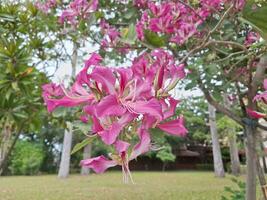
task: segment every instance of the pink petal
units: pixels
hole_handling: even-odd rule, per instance
[[[97,53],[93,53],[89,59],[85,61],[85,66],[88,70],[88,66],[89,67],[92,65],[97,65],[102,61],[102,57],[98,54]]]
[[[120,116],[124,114],[126,110],[118,103],[117,99],[114,95],[110,95],[105,97],[104,97],[97,106],[96,109],[96,113],[98,117],[113,116]]]
[[[111,167],[113,167],[117,165],[116,161],[106,159],[103,155],[97,157],[84,160],[83,159],[80,163],[81,166],[93,169],[96,173],[103,173],[107,169]]]
[[[165,119],[166,119],[174,115],[175,113],[176,107],[179,102],[180,101],[175,99],[171,97],[169,99],[169,105],[167,105],[165,101],[161,101],[161,103],[163,108],[164,114],[163,112],[164,118]]]
[[[154,99],[152,99],[148,101],[141,101],[131,102],[127,102],[127,104],[135,113],[142,114],[147,114],[151,116],[153,116],[158,119],[162,119],[163,118],[162,113],[162,109],[160,104],[157,100],[153,98]]]
[[[155,80],[157,84],[156,86],[156,90],[160,89],[161,87],[162,89],[163,83],[164,72],[164,68],[162,65],[158,70],[157,74],[155,78],[157,80]]]
[[[80,115],[80,119],[83,123],[87,123],[88,121],[88,116],[86,115],[82,115],[81,117]]]
[[[98,119],[94,114],[92,117],[92,132],[94,133],[98,133],[104,130],[100,123]]]
[[[117,140],[114,144],[117,152],[120,154],[123,152],[126,152],[128,149],[130,145],[129,143],[121,140]]]
[[[166,132],[172,135],[179,136],[186,136],[184,135],[188,132],[187,130],[184,126],[184,119],[183,117],[179,117],[178,119],[170,121],[160,124],[157,125],[157,127]]]
[[[250,117],[256,119],[265,118],[266,116],[266,114],[261,113],[248,108],[247,107],[246,111],[249,116]]]
[[[120,81],[120,92],[122,93],[124,90],[127,83],[131,80],[132,80],[132,77],[133,73],[131,69],[127,68],[119,68],[121,69],[117,69],[115,70],[119,73],[120,77],[119,79]]]
[[[114,143],[122,130],[128,123],[134,119],[135,115],[130,113],[127,113],[123,115],[117,122],[113,122],[113,124],[107,129],[100,132],[99,133],[100,136],[103,142],[109,145]]]
[[[115,88],[114,88],[116,80],[113,74],[112,70],[106,67],[96,67],[90,75],[91,79],[95,80],[99,85],[99,83],[101,84],[103,89],[109,94],[115,94]]]
[[[115,122],[116,123],[113,123],[109,129],[105,130],[102,131],[98,133],[100,136],[102,140],[105,144],[109,145],[113,144],[116,140],[120,133],[123,128],[124,127],[120,124]]]
[[[157,122],[157,119],[154,117],[146,114],[146,116],[145,114],[142,121],[142,125],[141,128],[145,129],[149,129],[154,127],[156,122]]]
[[[148,150],[149,152],[150,147],[150,143],[151,141],[150,136],[146,129],[139,129],[138,133],[139,135],[139,139],[140,139],[139,143],[135,145],[132,152],[130,156],[130,160],[132,160],[136,158],[140,155],[146,153]]]

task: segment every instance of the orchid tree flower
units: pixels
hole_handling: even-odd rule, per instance
[[[259,94],[255,96],[254,100],[260,101],[261,99],[266,105],[267,103],[267,79],[265,79],[263,83],[263,88],[266,90],[261,94]]]
[[[85,66],[78,74],[74,83],[69,89],[62,86],[51,83],[43,86],[43,97],[50,113],[58,106],[69,107],[74,107],[78,106],[82,108],[82,114],[80,118],[83,123],[92,123],[91,130],[91,134],[101,139],[104,144],[111,146],[114,150],[108,157],[100,156],[81,161],[81,165],[92,169],[97,173],[103,173],[106,169],[119,165],[122,167],[124,182],[133,181],[129,168],[129,162],[134,159],[150,150],[151,143],[150,134],[150,129],[154,128],[158,128],[171,135],[184,137],[188,131],[184,125],[184,120],[182,116],[174,118],[176,106],[180,102],[169,95],[169,83],[173,84],[175,79],[175,81],[183,79],[186,74],[184,71],[184,66],[177,66],[171,54],[161,49],[157,49],[149,54],[145,54],[134,60],[131,66],[126,68],[111,68],[100,65],[102,60],[101,56],[95,53],[85,62]],[[138,138],[139,142],[135,143]]]
[[[266,114],[258,112],[254,110],[247,108],[246,111],[249,117],[253,118],[251,119],[256,119],[265,118],[266,116]]]
[[[134,146],[132,151],[128,152],[130,145],[130,143],[124,141],[118,140],[114,143],[115,151],[116,149],[116,154],[111,154],[109,159],[103,156],[104,155],[93,158],[83,160],[80,162],[81,166],[93,169],[96,173],[101,173],[105,172],[108,168],[113,167],[118,165],[122,166],[123,178],[123,183],[127,183],[130,179],[132,183],[134,183],[129,168],[129,161],[130,161],[136,158],[140,155],[149,151],[150,147],[150,143],[151,141],[149,133],[144,129],[138,129],[138,134],[140,141]]]

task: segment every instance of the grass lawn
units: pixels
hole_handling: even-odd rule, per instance
[[[126,185],[122,184],[122,177],[120,172],[111,172],[100,175],[93,174],[87,177],[83,177],[78,175],[73,175],[65,180],[59,180],[55,175],[37,176],[26,176],[0,177],[0,200],[221,200],[220,196],[223,194],[224,186],[231,186],[236,187],[231,181],[229,176],[223,179],[215,178],[212,172],[168,172],[164,173],[158,172],[133,172],[133,177],[136,183],[135,185],[130,184]]]

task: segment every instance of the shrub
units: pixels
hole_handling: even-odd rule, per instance
[[[33,175],[38,173],[42,163],[44,156],[44,155],[41,148],[29,142],[25,141],[20,141],[16,144],[11,160],[11,164],[9,168],[12,174],[19,175]]]
[[[229,193],[230,194],[229,197],[222,196],[221,199],[222,200],[245,200],[245,183],[234,178],[230,179],[239,187],[236,189],[232,189],[232,187],[226,187],[224,188],[225,192]]]

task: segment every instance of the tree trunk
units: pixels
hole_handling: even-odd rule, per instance
[[[231,172],[234,176],[238,176],[240,173],[240,162],[239,158],[237,145],[236,140],[236,131],[234,127],[227,127],[228,131],[228,139],[230,155],[231,163]],[[230,110],[231,108],[231,104],[226,93],[224,93],[223,98],[224,104],[226,108]]]
[[[7,141],[8,143],[12,143],[11,144],[5,152],[6,153],[2,155],[4,156],[1,156],[3,151],[2,148],[2,143],[0,146],[0,177],[3,174],[7,164],[8,159],[19,137],[20,133],[20,130],[15,136],[13,140],[11,141]]]
[[[91,158],[91,156],[92,144],[89,144],[85,146],[83,150],[83,159],[87,159]],[[90,171],[90,169],[85,167],[82,167],[81,170],[81,175],[89,175]]]
[[[64,136],[63,147],[61,157],[60,166],[58,174],[59,179],[60,178],[67,178],[69,174],[70,164],[70,157],[72,142],[72,127],[69,127],[69,129],[65,129]]]
[[[211,105],[209,104],[208,108],[209,110],[209,122],[212,139],[213,158],[214,166],[214,172],[216,177],[224,177],[225,175],[222,158],[219,141],[216,124],[216,115],[215,108]]]
[[[0,175],[2,174],[4,170],[4,166],[6,161],[11,147],[12,135],[11,127],[7,126],[4,126],[1,132],[1,136],[0,151]]]
[[[71,151],[72,137],[72,128],[69,130],[65,129],[64,136],[63,148],[61,158],[59,171],[58,176],[60,178],[64,178],[68,177],[69,173],[70,161],[71,154],[70,156]],[[73,78],[75,78],[76,72],[76,68],[78,56],[78,46],[76,42],[73,42],[73,52],[71,62],[72,69],[71,76]]]
[[[231,172],[234,176],[238,176],[240,173],[240,162],[239,158],[237,145],[236,141],[236,137],[237,136],[233,135],[229,137],[229,146],[231,162]]]
[[[263,157],[262,155],[262,160],[264,172],[267,173],[266,159],[265,153]],[[264,144],[261,140],[260,143],[260,145],[262,152],[265,152],[265,149]]]
[[[263,200],[267,200],[267,190],[265,177],[264,172],[261,166],[260,162],[259,157],[257,157],[257,161],[256,162],[257,166],[257,170],[258,176],[262,191],[263,195]]]
[[[246,156],[247,172],[246,181],[246,200],[256,200],[256,162],[257,158],[256,151],[256,139],[255,134],[256,130],[254,130],[251,126],[247,125],[245,127],[246,137],[247,135],[246,148]]]

